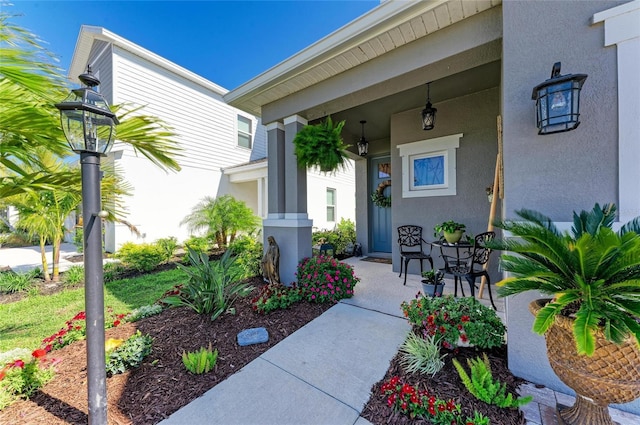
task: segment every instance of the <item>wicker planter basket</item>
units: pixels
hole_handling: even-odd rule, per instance
[[[576,403],[572,407],[561,410],[559,414],[564,423],[570,425],[614,425],[608,411],[608,403],[627,403],[640,397],[640,352],[634,340],[628,339],[623,345],[617,345],[607,341],[600,331],[596,337],[596,348],[593,356],[577,355],[572,329],[573,319],[557,315],[555,322],[545,335],[548,356],[552,369],[562,381],[576,392]],[[529,307],[534,316],[550,300],[545,298],[531,301]]]

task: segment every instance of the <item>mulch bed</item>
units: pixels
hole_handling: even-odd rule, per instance
[[[227,314],[212,322],[207,316],[197,314],[186,308],[174,308],[165,310],[161,314],[132,323],[128,323],[107,330],[106,338],[127,338],[137,330],[154,337],[153,350],[139,368],[107,379],[108,407],[109,424],[156,424],[231,375],[286,337],[332,306],[328,304],[299,303],[286,310],[278,310],[265,315],[256,314],[250,307],[250,297],[237,301],[235,315]],[[40,424],[44,425],[69,424],[86,424],[88,420],[87,397],[86,342],[80,341],[48,354],[49,358],[60,359],[55,378],[30,400],[17,402],[0,412],[0,423],[15,425]],[[194,351],[210,343],[220,352],[215,370],[207,374],[193,375],[185,370],[181,358],[182,351]],[[270,335],[267,343],[240,347],[237,343],[237,334],[245,328],[265,327]],[[257,285],[263,284],[257,279]]]
[[[375,425],[393,424],[398,425],[410,424],[415,425],[429,424],[429,421],[418,419],[411,420],[407,415],[394,412],[387,404],[387,397],[383,395],[380,389],[382,383],[387,381],[394,376],[400,377],[401,381],[414,386],[421,390],[425,389],[439,398],[445,400],[454,399],[456,403],[460,403],[464,415],[472,418],[474,409],[490,418],[490,425],[522,425],[526,423],[524,416],[518,409],[504,409],[493,405],[489,405],[477,399],[466,390],[452,362],[452,358],[457,358],[463,366],[467,366],[467,359],[482,356],[481,352],[473,348],[460,348],[452,352],[448,352],[443,369],[433,377],[427,377],[423,375],[406,373],[400,365],[400,358],[398,354],[391,362],[390,366],[383,380],[375,384],[371,391],[372,396],[360,415]],[[508,369],[506,359],[506,345],[505,347],[487,352],[491,367],[493,378],[505,383],[510,392],[515,393],[517,387],[524,381],[514,377]]]

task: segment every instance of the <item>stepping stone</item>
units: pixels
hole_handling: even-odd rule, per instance
[[[240,346],[244,346],[261,343],[267,342],[269,338],[267,330],[263,327],[258,328],[253,328],[244,330],[240,332],[237,336],[237,341]]]

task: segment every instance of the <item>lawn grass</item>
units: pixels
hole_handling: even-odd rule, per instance
[[[76,313],[84,310],[84,288],[67,290],[51,295],[39,295],[29,296],[20,301],[7,304],[0,304],[0,353],[18,347],[23,348],[34,349],[39,347],[43,339],[53,334],[63,327],[66,321],[74,317]],[[138,307],[155,303],[165,292],[177,284],[183,283],[186,277],[184,272],[176,269],[137,277],[110,282],[105,285],[105,308],[111,308],[114,313],[127,313]]]

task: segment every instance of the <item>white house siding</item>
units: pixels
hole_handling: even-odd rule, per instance
[[[307,201],[308,215],[313,221],[313,228],[319,230],[324,229],[331,230],[343,218],[355,222],[355,168],[353,161],[349,160],[345,170],[335,174],[328,174],[322,173],[316,170],[309,170],[307,174]],[[336,193],[335,216],[336,221],[327,221],[327,213],[326,192],[328,188],[335,189]]]
[[[114,45],[113,49],[102,50],[103,55],[94,62],[94,70],[99,73],[104,87],[112,87],[113,104],[126,103],[135,106],[145,105],[141,113],[158,117],[171,126],[177,135],[176,139],[183,151],[179,160],[182,170],[178,173],[162,171],[142,155],[137,155],[129,146],[118,144],[114,147],[115,161],[125,180],[134,186],[133,195],[126,198],[127,213],[126,220],[137,228],[145,238],[136,237],[125,225],[117,224],[106,227],[114,234],[107,236],[108,250],[116,250],[126,241],[151,242],[162,237],[175,236],[181,241],[190,236],[187,229],[179,223],[203,197],[219,195],[219,185],[221,178],[221,168],[249,161],[253,155],[263,155],[265,131],[255,130],[255,151],[237,146],[237,117],[238,113],[252,120],[254,130],[258,127],[258,119],[225,104],[218,93],[198,85],[161,67]]]

